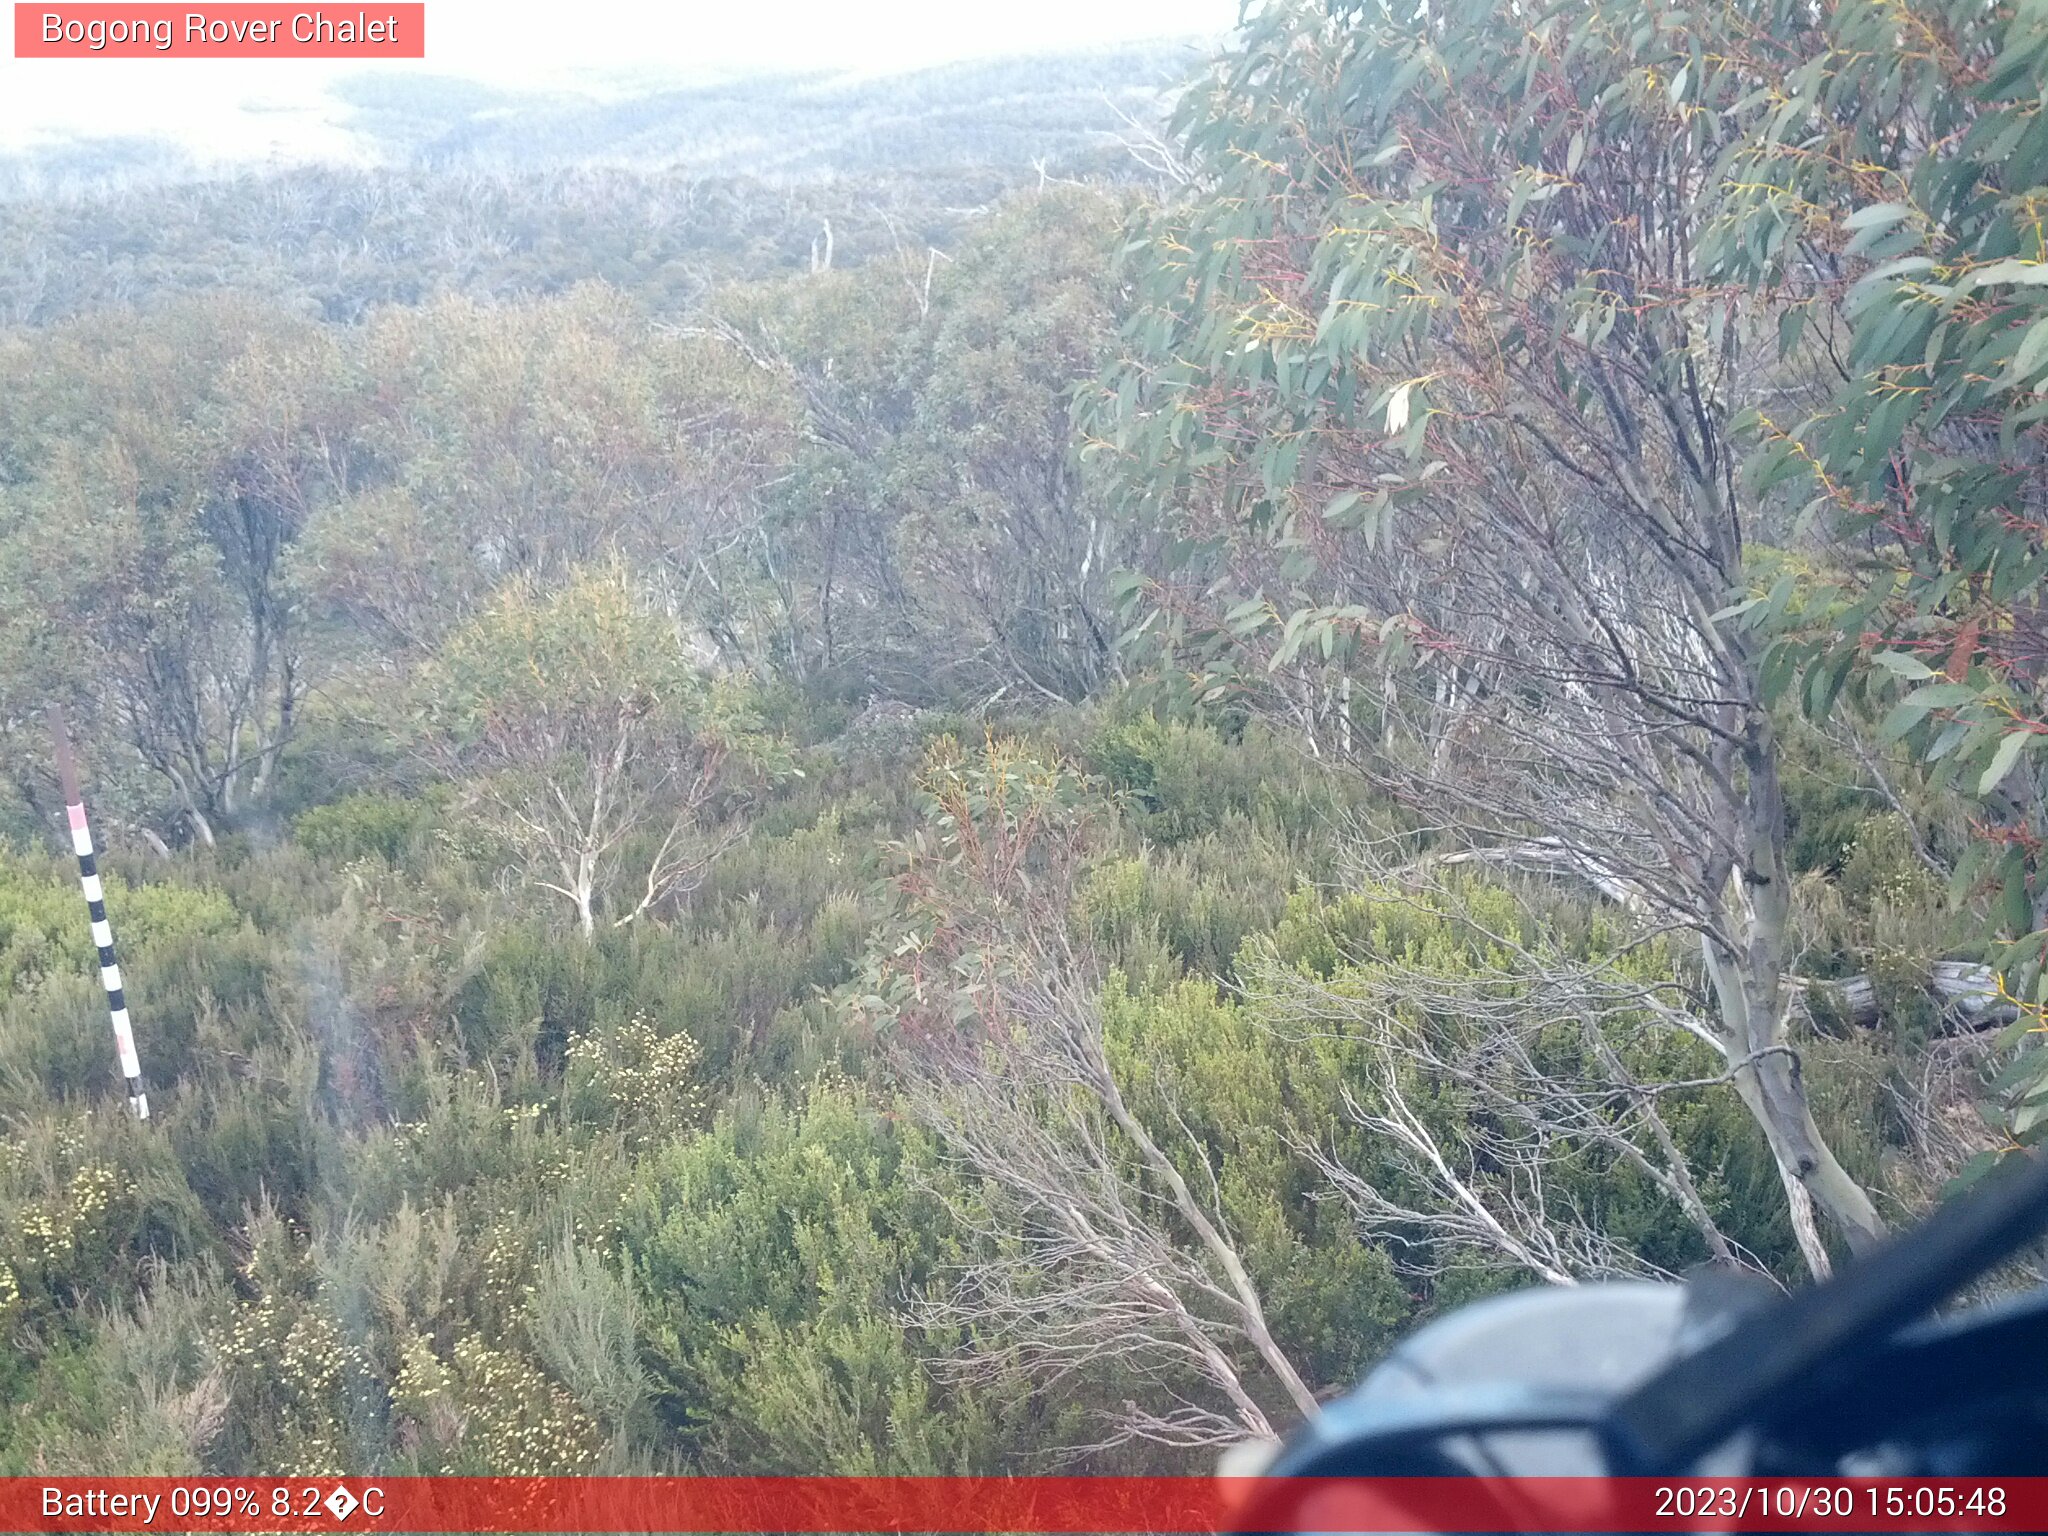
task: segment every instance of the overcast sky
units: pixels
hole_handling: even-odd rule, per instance
[[[770,70],[842,69],[885,73],[973,57],[1040,52],[1156,38],[1223,35],[1235,22],[1239,0],[772,0],[428,0],[428,57],[420,63],[381,66],[530,86],[602,90],[624,72],[677,76]],[[18,60],[0,57],[0,147],[83,134],[161,136],[175,139],[202,156],[348,155],[354,146],[323,96],[328,82],[365,65],[296,60]],[[328,0],[328,13],[352,15],[365,1]]]

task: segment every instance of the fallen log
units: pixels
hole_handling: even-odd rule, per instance
[[[1563,873],[1577,878],[1614,903],[1640,910],[1649,905],[1643,893],[1613,871],[1573,850],[1557,837],[1545,837],[1504,846],[1463,850],[1427,858],[1421,864],[1455,865],[1473,863],[1537,874]],[[1943,960],[1932,964],[1926,987],[1937,1001],[1945,1033],[1962,1034],[2001,1027],[2018,1019],[2018,1008],[2000,993],[1996,971],[1975,961]],[[1826,1002],[1830,1009],[1861,1028],[1881,1023],[1882,1014],[1875,979],[1868,974],[1829,980],[1794,980],[1795,987]]]
[[[1947,1031],[1959,1033],[2001,1027],[2018,1019],[2018,1008],[2000,993],[1996,973],[1991,967],[1968,961],[1946,960],[1933,963],[1926,986],[1938,1002]],[[1860,1027],[1874,1027],[1882,1017],[1875,979],[1867,974],[1832,980],[1804,980],[1797,983],[1810,996],[1825,1000],[1830,1009]]]

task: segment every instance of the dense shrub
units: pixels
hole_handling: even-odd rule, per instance
[[[415,848],[435,822],[435,807],[428,799],[362,791],[308,810],[293,821],[292,837],[314,857],[337,862],[373,856],[395,864]]]

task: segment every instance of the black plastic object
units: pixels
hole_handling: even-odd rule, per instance
[[[1832,1281],[1795,1294],[1703,1348],[1681,1357],[1616,1403],[1599,1426],[1614,1474],[1623,1475],[1678,1474],[1742,1429],[1794,1417],[1864,1373],[1894,1335],[2037,1237],[2048,1222],[2048,1159],[2033,1156],[1988,1177],[1969,1193],[1939,1208],[1924,1224],[1845,1267]]]
[[[2026,1247],[2048,1224],[2048,1157],[2016,1159],[1905,1235],[1844,1266],[1834,1279],[1786,1298],[1764,1300],[1729,1276],[1709,1277],[1686,1291],[1683,1317],[1670,1305],[1682,1288],[1636,1285],[1524,1292],[1469,1307],[1420,1331],[1357,1389],[1292,1436],[1275,1457],[1247,1530],[1289,1529],[1283,1479],[1479,1475],[1683,1475],[1703,1470],[1837,1472],[1844,1457],[1880,1446],[1921,1474],[2048,1472],[2048,1290],[1932,1320],[1934,1308]],[[1624,1370],[1574,1342],[1625,1323],[1641,1366]]]

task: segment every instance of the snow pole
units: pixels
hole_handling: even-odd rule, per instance
[[[79,864],[81,885],[87,904],[103,985],[106,991],[119,1064],[126,1083],[130,1104],[138,1119],[149,1119],[149,1109],[113,941],[74,758],[61,706],[52,704],[49,715],[72,842]]]

